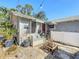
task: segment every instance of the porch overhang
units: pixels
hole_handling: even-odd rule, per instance
[[[34,18],[33,16],[23,15],[23,14],[19,12],[14,12],[12,10],[10,14],[18,17],[29,19],[29,20],[41,23],[42,23],[46,22],[40,19]]]

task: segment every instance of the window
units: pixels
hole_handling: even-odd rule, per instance
[[[49,25],[48,24],[49,28],[54,28],[54,25]]]

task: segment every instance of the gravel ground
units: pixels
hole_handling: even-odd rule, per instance
[[[44,58],[47,54],[40,49],[36,48],[29,47],[25,48],[21,47],[18,47],[16,50],[9,53],[6,52],[6,51],[0,54],[0,59],[44,59]]]
[[[3,49],[3,51],[1,47],[0,50],[0,59],[79,59],[79,52],[75,52],[77,53],[72,54],[63,50],[59,49],[53,53],[53,55],[49,53],[46,53],[42,50],[38,48],[34,47],[29,47],[25,48],[21,47],[17,47],[14,51],[7,53],[7,49]]]

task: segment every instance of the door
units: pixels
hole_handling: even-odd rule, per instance
[[[45,24],[42,24],[42,32],[45,33]]]
[[[19,42],[20,44],[25,40],[27,39],[27,34],[31,33],[30,32],[29,27],[29,22],[20,22],[19,25],[19,34],[20,32],[19,38]]]

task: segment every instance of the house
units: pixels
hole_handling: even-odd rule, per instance
[[[22,13],[15,12],[11,12],[10,15],[11,15],[10,18],[11,22],[15,25],[14,26],[18,31],[18,39],[20,46],[22,42],[27,39],[31,36],[31,38],[32,44],[31,42],[32,46],[33,46],[43,43],[44,38],[45,40],[44,36],[41,36],[41,33],[45,33],[44,34],[46,33],[45,27],[46,29],[45,21],[38,19],[35,18],[31,16],[20,14]]]
[[[74,17],[70,17],[59,19],[57,19],[50,22],[54,24],[54,30],[56,31],[60,31],[73,32],[79,32],[79,16],[72,16]]]
[[[48,22],[48,23],[53,25],[54,27],[49,29],[51,29],[51,39],[55,40],[53,41],[61,42],[65,44],[69,44],[70,45],[79,47],[79,16],[72,16],[74,17],[69,17],[55,20]]]
[[[15,25],[14,26],[18,31],[18,37],[19,45],[21,45],[21,43],[25,40],[29,39],[30,36],[31,38],[31,45],[34,46],[38,45],[39,44],[43,43],[46,38],[44,37],[47,36],[42,34],[47,34],[48,30],[49,32],[49,34],[50,38],[57,42],[59,42],[70,45],[79,47],[79,16],[68,17],[66,18],[58,19],[51,21],[46,22],[42,20],[35,18],[31,16],[21,14],[21,13],[16,12],[12,12],[10,13],[11,17],[10,15],[11,22]]]

